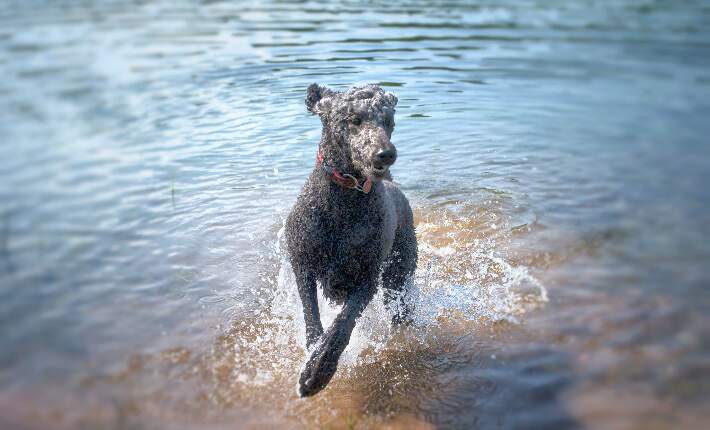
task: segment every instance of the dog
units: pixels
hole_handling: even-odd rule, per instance
[[[311,396],[324,389],[336,371],[339,358],[347,345],[358,318],[381,286],[386,306],[397,311],[392,319],[394,326],[411,321],[412,305],[405,296],[417,265],[417,245],[411,207],[405,196],[393,182],[389,169],[397,158],[397,150],[391,142],[397,97],[376,85],[367,85],[340,92],[313,83],[308,87],[305,102],[308,111],[319,116],[322,123],[322,132],[315,165],[287,219],[285,228],[287,247],[302,304],[306,330],[306,347],[310,355],[299,376],[298,393],[301,397]],[[322,287],[324,297],[343,306],[331,326],[324,332],[320,318],[317,299],[317,284]]]

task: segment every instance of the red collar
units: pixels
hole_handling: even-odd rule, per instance
[[[345,188],[357,190],[367,194],[371,191],[372,185],[372,180],[368,177],[364,183],[361,186],[358,181],[354,176],[347,174],[343,174],[333,167],[329,165],[324,161],[322,152],[319,150],[317,154],[317,165],[322,166],[324,171],[331,181]]]

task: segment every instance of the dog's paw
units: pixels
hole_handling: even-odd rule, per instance
[[[316,394],[324,388],[332,378],[336,371],[338,362],[336,354],[328,344],[321,341],[316,344],[308,360],[301,370],[299,377],[298,393],[300,397],[308,397]]]

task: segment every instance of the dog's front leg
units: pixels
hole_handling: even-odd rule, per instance
[[[348,343],[357,319],[364,310],[374,295],[374,291],[368,286],[362,286],[357,290],[350,294],[341,311],[316,345],[301,372],[298,391],[301,397],[314,395],[324,388],[337,370],[338,360]]]
[[[317,287],[315,277],[311,274],[304,270],[298,270],[294,269],[299,294],[302,304],[304,317],[304,321],[306,329],[306,346],[309,348],[318,341],[323,332],[317,300]]]

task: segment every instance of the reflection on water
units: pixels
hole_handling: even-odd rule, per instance
[[[12,4],[0,17],[0,309],[0,422],[3,428],[292,428],[704,428],[708,422],[708,259],[708,118],[710,114],[710,10],[703,1],[493,2],[328,2],[112,1],[83,2],[37,0]],[[414,205],[421,253],[416,282],[416,325],[393,332],[378,299],[365,312],[333,383],[315,399],[297,400],[294,388],[303,353],[303,327],[289,267],[279,245],[282,222],[312,164],[320,127],[302,106],[305,88],[313,81],[339,88],[377,81],[398,95],[397,127],[392,138],[401,155],[392,172]],[[324,303],[326,318],[336,310]]]

